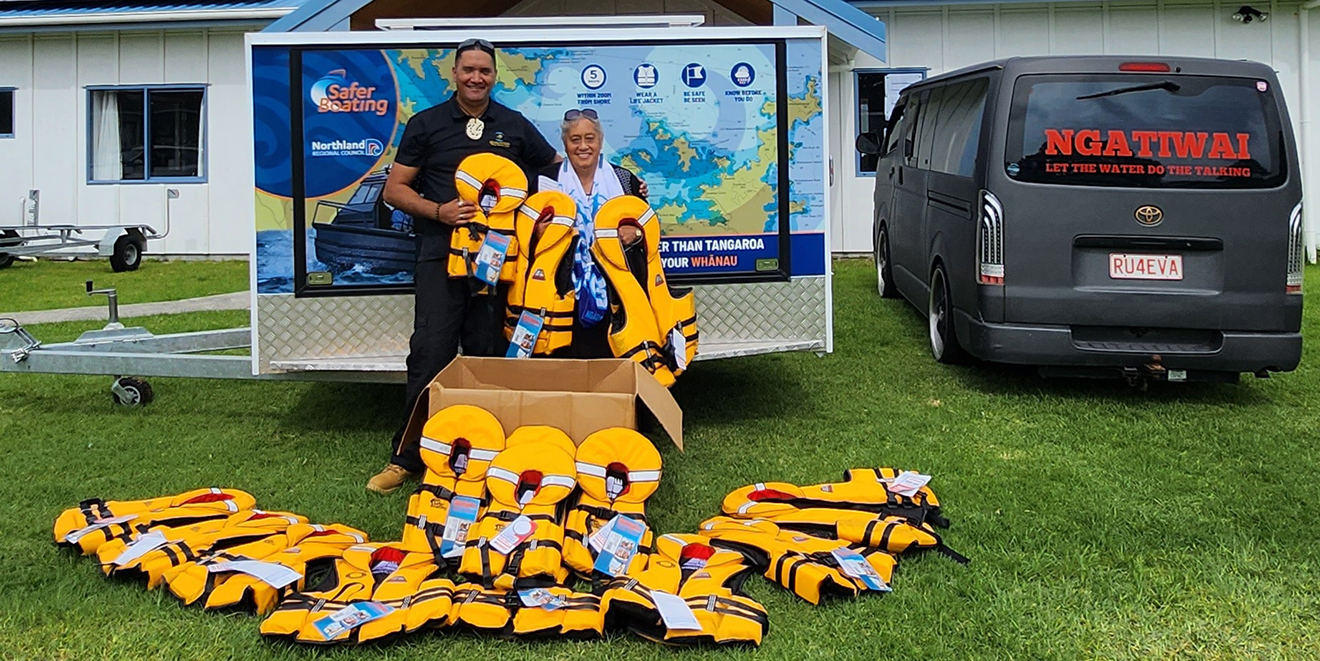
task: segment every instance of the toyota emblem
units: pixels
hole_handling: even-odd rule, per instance
[[[1163,212],[1159,207],[1152,205],[1145,205],[1135,209],[1134,216],[1137,222],[1145,226],[1155,226],[1162,222],[1163,218]]]

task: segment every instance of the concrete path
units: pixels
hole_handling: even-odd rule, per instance
[[[121,319],[145,316],[219,310],[237,310],[249,308],[250,298],[249,291],[238,292],[173,301],[119,305],[119,314]],[[102,304],[94,306],[25,312],[0,312],[0,318],[12,318],[22,325],[77,321],[97,320],[104,321],[108,320],[108,308],[104,303],[104,298],[97,297]]]

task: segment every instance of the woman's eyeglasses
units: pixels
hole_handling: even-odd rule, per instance
[[[598,113],[593,109],[587,108],[589,109],[576,109],[568,110],[564,115],[564,121],[571,121],[583,117],[593,120],[598,120]]]

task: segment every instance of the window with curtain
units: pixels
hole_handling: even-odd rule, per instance
[[[15,134],[15,90],[12,88],[0,88],[0,138],[12,138]]]
[[[95,89],[90,91],[90,177],[92,181],[105,182],[199,179],[204,177],[204,104],[205,92],[203,88],[138,88]]]

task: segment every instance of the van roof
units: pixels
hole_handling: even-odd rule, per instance
[[[1131,62],[1155,62],[1169,64],[1175,74],[1223,75],[1274,79],[1274,70],[1266,65],[1255,61],[1189,57],[1104,55],[1100,56],[1043,56],[1006,58],[979,64],[938,75],[905,88],[905,94],[975,73],[999,69],[1012,78],[1022,74],[1045,73],[1116,73],[1120,64]]]

